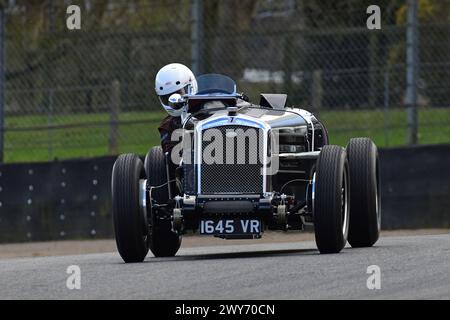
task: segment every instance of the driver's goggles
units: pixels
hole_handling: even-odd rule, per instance
[[[175,92],[165,95],[159,96],[159,98],[162,104],[166,106],[169,106],[169,99],[171,95],[176,94],[184,95],[187,94],[188,90],[188,86],[185,87]],[[172,108],[177,109],[181,107],[182,106],[177,106]]]

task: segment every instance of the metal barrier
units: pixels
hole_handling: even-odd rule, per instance
[[[110,191],[110,179],[112,167],[115,159],[111,157],[86,160],[79,160],[34,164],[14,164],[0,166],[0,242],[12,242],[100,238],[112,238],[112,225]]]
[[[409,148],[387,149],[381,150],[382,207],[382,227],[386,229],[450,228],[450,145],[442,145],[440,146],[428,146]]]
[[[105,157],[86,160],[78,160],[33,164],[12,164],[0,166],[0,242],[13,242],[79,239],[113,238],[110,186],[111,172],[115,157]],[[435,228],[450,228],[450,145],[387,149],[380,150],[381,162],[383,229]]]

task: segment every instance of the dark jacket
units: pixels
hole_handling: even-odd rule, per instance
[[[162,120],[158,129],[160,133],[161,141],[161,145],[164,153],[168,152],[170,154],[173,147],[179,142],[177,141],[173,141],[171,140],[172,134],[174,131],[181,128],[181,117],[175,117],[169,116]]]
[[[172,141],[172,133],[176,130],[182,127],[181,121],[181,117],[175,117],[169,116],[162,120],[158,129],[160,133],[161,142],[161,146],[163,150],[164,154],[167,153],[169,154],[169,170],[171,179],[175,178],[175,172],[178,165],[170,161],[172,149],[180,142],[178,141]]]

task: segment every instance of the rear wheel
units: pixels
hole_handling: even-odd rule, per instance
[[[342,147],[325,145],[322,150],[316,164],[316,171],[313,178],[313,209],[315,236],[317,247],[321,253],[338,253],[343,249],[347,241],[349,221],[350,198],[349,195],[349,180],[348,163],[345,150]]]
[[[119,156],[114,165],[112,175],[112,191],[113,213],[115,236],[117,247],[120,255],[126,263],[131,263],[142,262],[145,258],[149,249],[147,245],[148,229],[146,222],[146,218],[139,206],[139,191],[140,181],[145,179],[145,173],[142,162],[136,155],[130,154]]]
[[[347,153],[350,169],[351,201],[352,205],[350,215],[351,216],[348,240],[352,247],[370,247],[374,245],[379,237],[381,222],[380,192],[379,173],[379,159],[376,145],[369,138],[358,138],[351,139],[347,147]]]
[[[150,236],[149,241],[150,249],[155,257],[166,257],[175,256],[181,245],[181,236],[176,232],[172,231],[172,225],[171,221],[163,217],[162,209],[154,210],[153,211],[149,205],[150,215]],[[145,159],[145,169],[147,176],[147,181],[151,191],[150,194],[151,200],[155,201],[158,204],[167,204],[169,201],[169,197],[167,183],[167,178],[165,161],[165,157],[161,147],[153,147],[148,153]]]

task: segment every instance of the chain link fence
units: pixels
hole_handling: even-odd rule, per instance
[[[160,67],[168,63],[179,62],[193,67],[196,73],[224,73],[236,79],[239,91],[245,92],[254,102],[258,102],[260,92],[284,92],[289,94],[289,104],[314,111],[329,128],[332,143],[345,145],[349,138],[355,136],[371,136],[379,146],[405,145],[407,141],[406,76],[411,65],[407,63],[407,1],[377,0],[381,10],[381,30],[369,30],[365,23],[369,16],[366,11],[372,1],[358,0],[318,1],[304,0],[146,0],[22,1],[7,1],[4,41],[5,53],[4,162],[46,161],[56,159],[97,156],[127,152],[145,153],[150,146],[159,144],[158,124],[165,116],[153,90],[153,79]],[[417,19],[418,59],[413,67],[418,71],[417,87],[418,141],[423,144],[450,143],[450,2],[446,0],[419,0]],[[81,7],[81,30],[68,30],[66,24],[67,8],[71,3]]]

